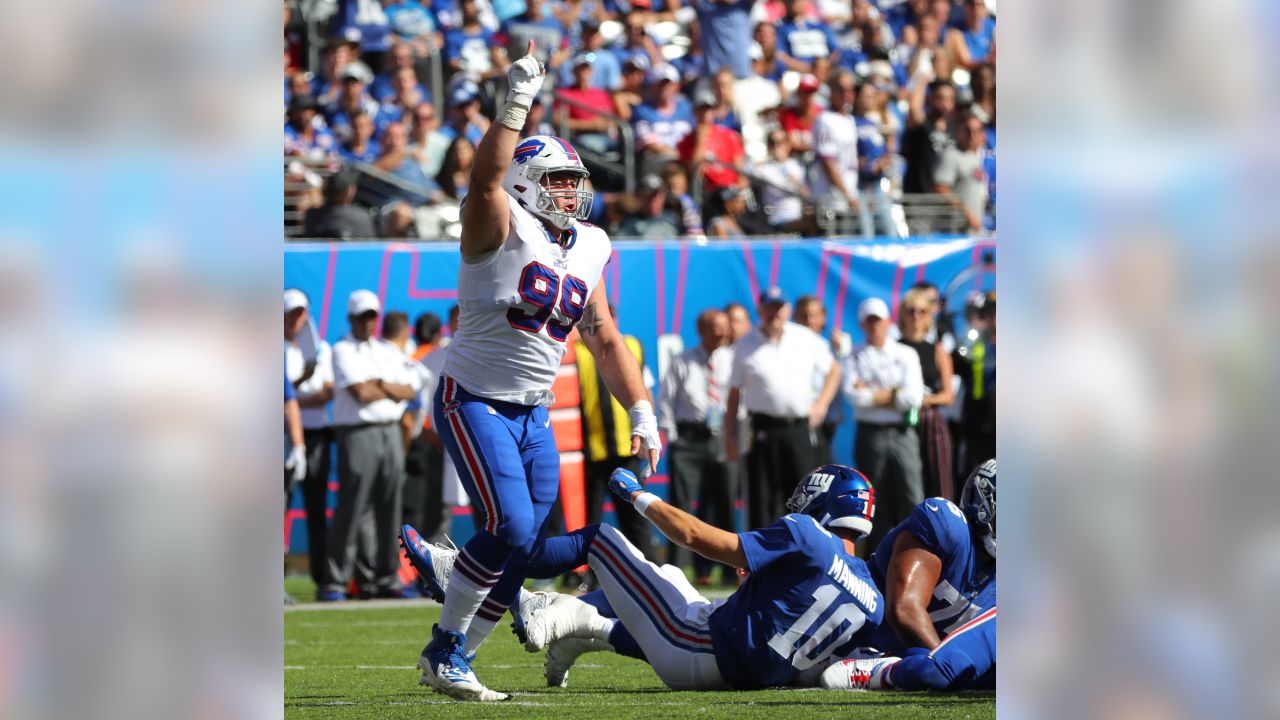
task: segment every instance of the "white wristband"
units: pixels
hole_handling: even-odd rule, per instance
[[[503,107],[498,119],[502,125],[514,131],[519,132],[523,130],[529,108],[516,102],[509,101]]]
[[[648,417],[652,417],[654,413],[652,404],[647,400],[639,400],[628,409],[629,417],[633,425],[637,424],[642,418]]]
[[[644,517],[648,508],[654,501],[661,501],[654,493],[643,492],[633,500],[633,505],[637,511]]]

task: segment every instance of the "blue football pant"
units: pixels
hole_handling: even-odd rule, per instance
[[[949,691],[967,689],[994,689],[996,660],[996,608],[992,607],[951,633],[932,652],[922,648],[909,650],[905,656],[886,670],[883,679],[887,685],[897,689]]]
[[[446,375],[440,381],[433,404],[433,420],[475,508],[483,514],[483,523],[462,549],[457,566],[476,586],[489,588],[488,596],[476,615],[496,622],[514,599],[524,581],[529,560],[545,536],[545,525],[559,489],[559,458],[546,407],[534,407],[483,399],[468,392]]]

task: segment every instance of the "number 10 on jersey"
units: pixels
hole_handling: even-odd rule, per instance
[[[587,300],[587,287],[585,281],[568,274],[563,279],[552,269],[536,261],[530,263],[523,268],[517,288],[523,301],[536,307],[536,311],[531,314],[518,307],[508,309],[507,317],[511,326],[527,332],[539,333],[545,325],[548,336],[563,343],[574,326],[582,318]],[[557,305],[567,322],[561,323],[550,318]]]

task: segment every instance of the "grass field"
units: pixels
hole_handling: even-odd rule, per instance
[[[285,711],[286,718],[366,718],[384,720],[399,718],[539,718],[609,720],[616,718],[764,718],[839,717],[856,719],[995,718],[995,704],[993,695],[934,695],[918,693],[849,693],[785,688],[750,692],[673,692],[666,689],[646,663],[603,652],[585,655],[571,673],[569,688],[546,688],[542,672],[542,656],[525,653],[504,621],[481,651],[474,668],[488,686],[512,694],[512,700],[498,704],[456,703],[419,686],[416,659],[440,610],[432,601],[386,601],[335,606],[299,605],[287,608],[284,615]],[[296,584],[291,589],[300,600],[307,597]]]

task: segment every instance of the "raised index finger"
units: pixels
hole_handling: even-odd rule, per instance
[[[532,56],[534,52],[535,42],[531,37],[528,41],[527,53],[525,54]]]

